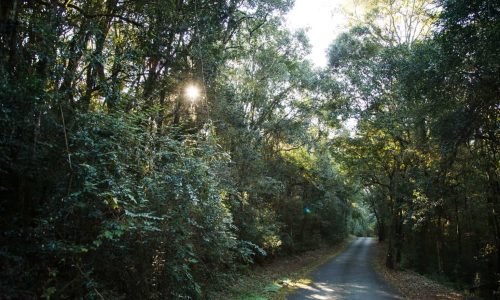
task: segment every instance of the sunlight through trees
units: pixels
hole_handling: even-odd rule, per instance
[[[500,260],[500,166],[499,162],[500,6],[494,1],[386,1],[379,0],[353,1],[361,10],[344,10],[351,25],[330,44],[327,68],[317,68],[306,58],[311,48],[305,30],[287,31],[283,17],[292,8],[292,0],[166,1],[120,1],[116,0],[32,1],[5,0],[0,6],[0,224],[0,296],[8,299],[65,298],[111,299],[210,299],[217,290],[227,288],[246,267],[343,241],[348,235],[375,235],[388,243],[387,267],[412,269],[487,298],[499,288]],[[357,124],[349,131],[344,124]]]

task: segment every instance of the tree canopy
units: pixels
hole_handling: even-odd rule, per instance
[[[311,46],[304,30],[289,31],[283,18],[294,2],[290,0],[178,0],[128,1],[110,0],[34,1],[4,0],[0,5],[0,261],[0,293],[8,299],[63,298],[114,299],[210,299],[216,289],[222,289],[247,266],[341,241],[350,234],[375,235],[388,243],[387,267],[409,268],[491,299],[500,281],[500,166],[499,153],[500,117],[500,5],[491,0],[358,0],[346,12],[351,25],[330,44],[327,68],[317,68],[307,58]],[[346,129],[345,120],[355,120],[355,129]]]

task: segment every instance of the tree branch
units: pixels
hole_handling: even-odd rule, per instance
[[[96,14],[92,14],[85,11],[81,8],[73,4],[69,3],[68,4],[66,0],[66,3],[61,3],[55,0],[54,4],[65,9],[67,8],[71,8],[77,11],[86,18],[110,17],[119,19],[123,21],[134,25],[138,27],[143,27],[143,25],[127,17],[119,15],[106,13]],[[49,6],[52,4],[44,1],[39,1],[39,2],[44,5]]]

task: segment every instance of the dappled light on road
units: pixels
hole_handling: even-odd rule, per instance
[[[403,299],[395,290],[390,287],[374,272],[370,261],[371,247],[374,242],[373,238],[357,238],[347,249],[336,258],[320,267],[312,273],[313,281],[307,286],[300,286],[298,290],[288,298],[289,300],[308,299],[316,299],[320,300],[327,299]]]

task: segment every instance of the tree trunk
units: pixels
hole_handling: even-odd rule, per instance
[[[393,215],[391,222],[391,228],[389,236],[389,244],[388,251],[386,259],[386,266],[391,269],[397,269],[401,260],[401,251],[403,243],[402,220],[401,213],[398,209]]]
[[[386,228],[385,227],[385,222],[384,224],[383,220],[379,220],[378,222],[377,220],[377,230],[378,238],[379,242],[381,242],[385,241],[386,237],[386,231],[385,233]]]

